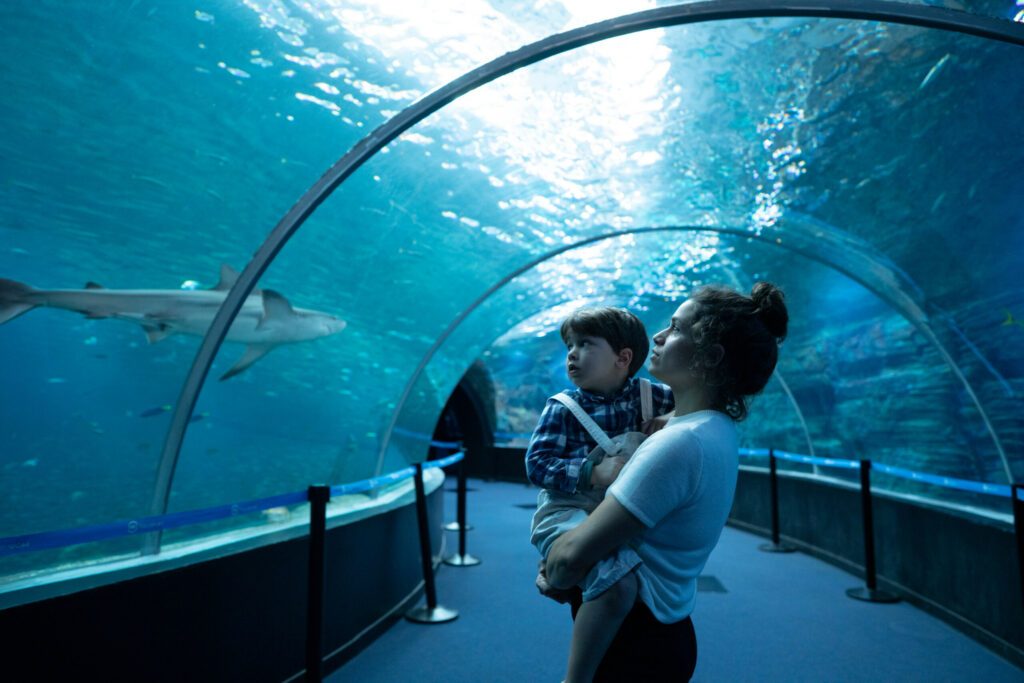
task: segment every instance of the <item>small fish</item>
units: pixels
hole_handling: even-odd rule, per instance
[[[947,53],[931,68],[918,87],[919,90],[924,89],[941,71],[951,57],[951,55]]]
[[[22,462],[22,466],[27,467],[36,467],[39,463],[39,459],[29,459]]]
[[[147,417],[157,416],[172,410],[172,405],[163,405],[161,406],[147,409],[139,413],[139,416],[144,418]]]
[[[1019,326],[1024,327],[1024,321],[1020,321],[1015,319],[1012,313],[1008,310],[1006,310],[1006,318],[1001,324],[1001,326]]]
[[[288,521],[290,516],[290,512],[287,507],[275,507],[264,510],[262,514],[271,522],[279,522],[277,523]]]
[[[164,181],[154,177],[136,174],[132,174],[131,177],[136,180],[139,180],[165,190],[171,190],[172,188]]]
[[[139,413],[139,416],[144,418],[156,416],[168,413],[173,409],[173,406],[168,404],[147,409]],[[210,416],[210,412],[201,412],[191,416],[188,421],[190,423],[196,423]]]

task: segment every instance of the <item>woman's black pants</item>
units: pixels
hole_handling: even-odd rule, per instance
[[[625,620],[599,667],[593,683],[682,682],[689,681],[693,674],[697,658],[697,642],[692,622],[690,618],[671,624],[664,624],[658,621],[646,606],[639,600]],[[582,596],[576,596],[571,601],[573,619],[582,603]]]

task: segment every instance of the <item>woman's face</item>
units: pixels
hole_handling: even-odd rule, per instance
[[[700,304],[688,299],[675,312],[668,327],[654,335],[653,340],[654,344],[648,368],[652,376],[674,388],[683,388],[696,378],[691,368],[695,345],[692,339],[691,331]]]

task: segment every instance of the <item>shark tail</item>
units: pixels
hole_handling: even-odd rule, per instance
[[[35,290],[31,287],[19,282],[0,278],[0,324],[3,324],[34,308],[38,304],[31,302],[31,295]]]

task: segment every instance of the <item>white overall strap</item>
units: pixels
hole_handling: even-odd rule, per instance
[[[653,404],[652,389],[650,381],[644,378],[640,378],[639,381],[640,386],[641,410],[642,421],[646,422],[655,417],[653,413],[654,409]]]
[[[560,393],[553,396],[554,399],[559,401],[569,409],[586,430],[595,440],[605,453],[611,455],[617,454],[620,450],[621,446],[613,442],[607,435],[585,411],[571,398],[564,394]]]

